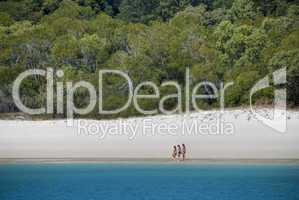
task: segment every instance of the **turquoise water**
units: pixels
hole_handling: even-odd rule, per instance
[[[181,200],[185,199],[190,200],[194,199],[199,200],[231,200],[235,199],[250,200],[299,200],[299,166],[291,166],[282,165],[278,166],[268,165],[254,165],[250,166],[234,165],[205,165],[165,164],[42,164],[40,165],[0,165],[0,200],[7,200],[91,200],[95,199],[122,200],[140,200],[144,199]]]

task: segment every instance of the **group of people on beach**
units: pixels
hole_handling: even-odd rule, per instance
[[[184,161],[186,158],[186,148],[185,144],[181,144],[183,145],[174,145],[173,148],[172,159],[178,161]]]

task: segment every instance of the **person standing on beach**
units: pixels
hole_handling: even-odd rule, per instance
[[[175,145],[173,147],[172,159],[175,160],[176,160],[177,153],[177,149]]]
[[[183,162],[186,158],[186,149],[185,144],[182,144],[182,154]]]
[[[180,160],[180,157],[182,153],[181,148],[181,146],[179,145],[177,145],[178,153],[178,160]]]

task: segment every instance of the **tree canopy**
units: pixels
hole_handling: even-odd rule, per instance
[[[226,106],[248,106],[250,88],[260,79],[283,67],[287,67],[288,106],[293,107],[299,106],[299,2],[295,0],[267,0],[261,1],[247,0],[96,0],[5,0],[0,2],[0,112],[14,112],[18,109],[12,104],[11,93],[12,83],[19,73],[29,69],[34,69],[52,67],[56,70],[62,69],[65,74],[61,81],[87,80],[97,86],[98,71],[102,69],[119,69],[127,73],[133,80],[134,86],[143,81],[152,81],[160,85],[163,81],[176,81],[183,87],[185,83],[184,79],[186,68],[190,69],[192,82],[209,81],[216,83],[234,81],[234,85],[226,94]],[[39,107],[45,103],[46,80],[39,77],[32,77],[23,83],[21,91],[21,97],[25,104],[31,107]],[[125,102],[128,89],[120,79],[116,77],[105,80],[104,98],[104,108],[117,108]],[[271,104],[273,86],[267,90],[262,91],[255,100],[260,103]],[[75,95],[75,102],[77,106],[84,106],[88,100],[88,96],[84,90],[79,90]],[[219,101],[210,99],[198,102],[201,108],[211,108],[219,106]],[[133,107],[117,115],[125,117],[139,114]],[[156,101],[145,101],[141,103],[144,108],[150,109],[158,106]],[[173,108],[178,102],[169,99],[166,104],[169,109]],[[173,93],[173,88],[160,88],[164,95]],[[102,118],[108,116],[97,116],[95,110],[90,116]],[[142,93],[150,93],[149,89],[142,87]],[[209,88],[204,88],[202,92],[207,94],[211,92]]]

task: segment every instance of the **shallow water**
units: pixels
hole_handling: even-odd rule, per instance
[[[208,200],[212,199],[219,200],[230,200],[234,199],[253,200],[263,200],[267,199],[276,200],[292,200],[299,199],[299,165],[199,165],[177,164],[141,164],[135,163],[131,164],[121,163],[103,163],[99,164],[39,164],[33,165],[27,164],[5,165],[0,165],[0,200],[61,200],[65,199],[74,200],[78,199],[83,200],[104,199],[113,200],[161,199],[165,200],[170,199],[185,199]]]

